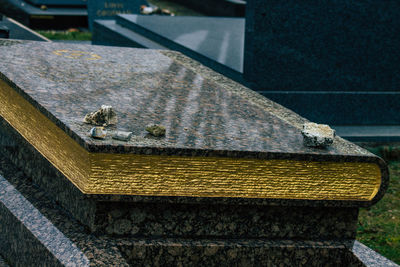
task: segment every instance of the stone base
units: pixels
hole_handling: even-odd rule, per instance
[[[273,265],[296,266],[367,266],[362,261],[368,261],[367,255],[372,252],[362,245],[355,252],[352,240],[320,241],[298,241],[255,239],[204,239],[182,238],[178,239],[168,238],[118,238],[107,236],[97,237],[86,232],[84,228],[67,213],[48,199],[45,193],[31,183],[29,177],[3,158],[0,161],[0,241],[0,249],[6,261],[13,265],[34,266],[42,265],[61,266],[87,266],[93,264],[97,266],[166,266],[189,265],[232,266],[236,265],[245,266],[269,266]],[[382,257],[378,264],[390,264],[395,265]],[[363,250],[361,256],[357,254]]]
[[[6,261],[12,265],[25,266],[49,265],[54,266],[87,266],[91,265],[102,266],[187,266],[191,265],[202,266],[206,265],[213,266],[335,266],[398,266],[359,243],[348,240],[324,241],[302,241],[251,239],[200,239],[186,238],[182,239],[164,238],[118,238],[107,236],[99,237],[88,233],[83,226],[73,219],[69,214],[47,198],[45,193],[31,183],[29,177],[5,159],[0,159],[0,249]],[[0,262],[0,266],[6,265]]]

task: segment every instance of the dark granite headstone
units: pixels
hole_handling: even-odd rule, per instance
[[[202,13],[208,16],[237,17],[244,17],[245,15],[246,1],[240,0],[204,0],[200,1],[196,0],[173,0],[173,2],[176,2]]]
[[[7,27],[9,30],[9,38],[12,39],[26,40],[39,41],[49,41],[48,39],[34,31],[21,24],[14,20],[4,16],[2,21],[1,19],[0,22],[0,27]]]
[[[35,5],[22,0],[0,0],[0,12],[11,18],[12,18],[30,28],[37,29],[67,29],[71,27],[88,27],[87,20],[87,11],[85,6],[49,6],[42,9],[40,5]]]
[[[118,14],[140,14],[140,5],[148,5],[147,0],[88,0],[87,6],[88,10],[88,14],[89,26],[91,30],[93,27],[93,21],[97,19],[110,19],[114,17]]]
[[[228,76],[234,75],[239,76],[242,71],[244,47],[244,19],[240,18],[217,18],[190,16],[179,16],[175,17],[159,16],[129,15],[121,15],[116,17],[116,23],[121,26],[156,42],[170,49],[179,51],[206,65],[211,66],[215,69],[224,69],[223,73]]]
[[[400,36],[398,32],[400,25],[400,2],[395,0],[381,1],[368,0],[362,1],[352,0],[316,1],[273,1],[251,0],[247,2],[244,74],[245,79],[252,83],[252,88],[263,91],[263,94],[304,115],[310,119],[338,125],[398,125],[400,120],[399,113],[400,89]]]
[[[7,26],[0,24],[0,38],[8,39],[10,34],[10,30]]]

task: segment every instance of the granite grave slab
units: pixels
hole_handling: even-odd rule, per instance
[[[388,185],[388,170],[384,161],[363,149],[339,137],[326,149],[304,147],[301,129],[306,119],[177,52],[170,51],[54,43],[11,41],[0,42],[0,125],[0,150],[4,156],[0,187],[2,191],[0,211],[3,230],[0,239],[9,242],[29,235],[29,240],[0,248],[8,262],[22,264],[29,261],[90,264],[109,265],[110,255],[115,253],[115,263],[123,265],[153,265],[201,264],[230,266],[237,263],[263,265],[282,263],[307,266],[352,264],[362,267],[364,261],[353,251],[359,207],[371,206],[381,199]],[[119,121],[105,129],[111,133],[117,130],[134,132],[131,140],[124,142],[107,137],[103,140],[94,139],[88,134],[93,126],[83,122],[84,115],[97,109],[102,105],[113,105]],[[146,126],[153,123],[165,126],[167,135],[158,138],[147,135]],[[11,228],[6,225],[20,225]]]

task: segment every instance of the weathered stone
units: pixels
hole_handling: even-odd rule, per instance
[[[89,113],[85,116],[83,121],[86,123],[96,125],[108,126],[109,125],[115,125],[117,122],[117,116],[115,112],[112,107],[113,106],[102,105],[100,109],[94,112]]]
[[[304,145],[310,147],[317,147],[324,148],[332,144],[334,140],[335,134],[335,130],[334,130],[327,125],[323,124],[311,123],[305,123],[303,126],[302,134],[304,138]]]
[[[166,130],[164,126],[160,125],[153,124],[146,127],[146,131],[150,133],[152,135],[156,137],[165,136]]]

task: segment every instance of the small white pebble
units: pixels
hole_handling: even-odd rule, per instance
[[[106,135],[107,135],[107,131],[103,129],[105,128],[103,127],[93,127],[90,131],[90,136],[97,139],[105,139]]]

